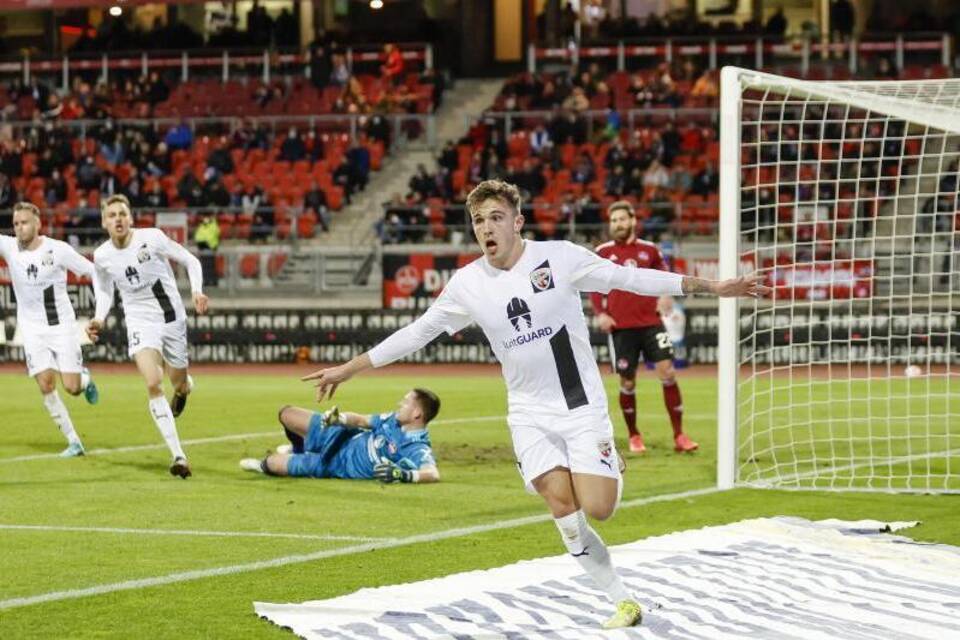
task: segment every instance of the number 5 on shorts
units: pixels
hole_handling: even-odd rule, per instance
[[[130,346],[134,347],[139,346],[141,338],[139,331],[135,331],[130,333]]]

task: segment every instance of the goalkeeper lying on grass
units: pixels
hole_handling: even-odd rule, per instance
[[[279,419],[291,444],[282,446],[262,460],[250,458],[241,460],[240,465],[244,470],[278,476],[356,479],[377,479],[384,483],[422,483],[440,481],[426,426],[437,415],[440,405],[438,397],[429,390],[415,388],[404,396],[395,412],[368,416],[340,411],[335,407],[321,414],[289,405],[280,410]]]

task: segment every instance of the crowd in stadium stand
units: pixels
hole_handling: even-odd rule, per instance
[[[297,218],[297,235],[313,237],[317,226],[326,230],[332,211],[338,210],[366,185],[370,171],[378,169],[387,148],[382,119],[372,117],[354,145],[345,134],[331,134],[292,127],[276,134],[263,123],[245,122],[230,135],[196,136],[184,122],[160,130],[150,125],[118,125],[109,119],[87,130],[86,138],[79,137],[77,131],[50,121],[31,127],[21,140],[4,140],[0,146],[0,210],[23,198],[52,211],[51,223],[55,234],[83,236],[83,229],[94,233],[99,225],[99,199],[119,192],[128,196],[135,207],[143,209],[142,223],[151,224],[153,211],[169,208],[220,208],[225,237],[257,239],[291,235],[291,213],[304,212]],[[9,213],[0,222],[0,228],[10,228]]]

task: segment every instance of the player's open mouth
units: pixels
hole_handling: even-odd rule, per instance
[[[487,250],[493,252],[496,250],[497,245],[496,241],[492,240],[487,240],[484,245]]]

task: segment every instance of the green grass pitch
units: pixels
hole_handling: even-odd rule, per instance
[[[162,638],[209,637],[282,638],[291,636],[254,616],[252,601],[295,602],[341,595],[365,587],[413,581],[563,552],[554,524],[549,521],[251,571],[10,608],[3,605],[17,599],[362,545],[370,539],[400,538],[545,514],[538,498],[525,494],[515,467],[505,421],[505,393],[499,376],[442,375],[424,366],[422,374],[361,377],[341,387],[336,401],[344,409],[365,412],[389,410],[411,385],[435,389],[444,403],[438,423],[431,431],[443,481],[439,485],[381,487],[376,482],[274,479],[240,471],[237,462],[285,441],[276,422],[276,409],[285,404],[313,406],[312,391],[286,369],[265,375],[197,374],[197,389],[178,425],[182,439],[212,441],[185,445],[196,475],[185,482],[167,475],[168,455],[147,413],[144,385],[134,372],[99,375],[102,402],[94,408],[72,397],[66,401],[88,450],[154,446],[71,459],[9,460],[60,451],[64,442],[44,411],[34,381],[7,369],[0,380],[0,638]],[[960,510],[955,496],[737,490],[622,509],[598,529],[611,545],[679,530],[762,516],[795,515],[811,518],[923,520],[910,536],[960,545]],[[715,380],[681,374],[687,429],[702,445],[699,454],[675,455],[658,383],[648,374],[640,374],[637,405],[650,450],[644,458],[628,458],[624,500],[710,487],[715,483]],[[151,533],[144,530],[284,534],[289,537],[204,536]],[[607,378],[620,449],[627,449],[615,401],[616,379]],[[55,528],[135,529],[140,531],[75,531]],[[10,525],[36,525],[41,529],[13,529]]]

